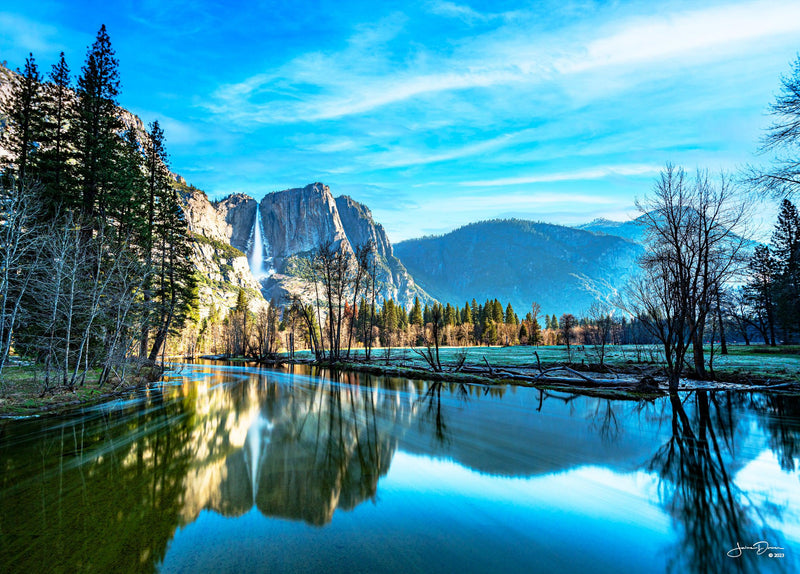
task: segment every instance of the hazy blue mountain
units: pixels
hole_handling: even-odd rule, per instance
[[[432,236],[395,243],[394,251],[420,286],[437,300],[463,304],[474,297],[480,302],[497,297],[503,302],[510,301],[518,313],[525,314],[533,301],[538,302],[546,313],[584,312],[598,296],[606,296],[623,286],[636,268],[636,259],[644,250],[639,244],[623,238],[563,226],[514,219],[486,221],[470,224],[441,236]]]
[[[643,216],[633,220],[623,221],[614,221],[602,218],[596,219],[588,223],[575,226],[575,228],[595,233],[599,233],[621,237],[639,243],[643,241],[644,233]]]

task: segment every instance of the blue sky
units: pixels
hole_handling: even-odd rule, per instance
[[[668,161],[691,169],[732,170],[755,160],[759,139],[771,121],[766,113],[800,48],[800,1],[696,2],[511,2],[389,1],[251,2],[142,0],[92,1],[5,0],[0,8],[0,59],[20,68],[29,50],[46,71],[62,51],[76,74],[100,25],[106,24],[119,60],[122,80],[121,103],[148,122],[158,118],[165,130],[172,168],[214,198],[241,191],[259,198],[265,193],[320,181],[369,205],[393,241],[448,230],[474,220],[514,216],[571,225],[604,216],[618,220],[634,214],[633,199],[647,194],[659,169]]]

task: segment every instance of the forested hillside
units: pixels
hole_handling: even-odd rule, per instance
[[[445,235],[404,241],[395,245],[395,252],[423,288],[438,300],[459,302],[476,298],[480,300],[497,297],[511,302],[516,309],[528,309],[533,301],[538,302],[546,313],[560,313],[566,310],[577,312],[586,311],[595,300],[609,297],[624,284],[636,267],[636,259],[643,251],[642,246],[618,237],[601,235],[562,226],[519,220],[495,220],[470,224]]]

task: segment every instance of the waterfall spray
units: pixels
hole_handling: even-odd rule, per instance
[[[256,218],[254,224],[254,228],[251,234],[252,238],[252,247],[249,259],[249,265],[252,272],[257,279],[269,275],[269,273],[265,268],[264,261],[264,246],[261,213],[260,207],[256,206]]]

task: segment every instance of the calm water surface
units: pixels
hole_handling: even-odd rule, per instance
[[[0,422],[0,572],[458,572],[581,572],[800,572],[800,398],[728,393],[683,393],[651,402],[615,401],[521,388],[486,388],[304,369],[277,370],[215,365],[192,365],[146,393],[66,417]]]

